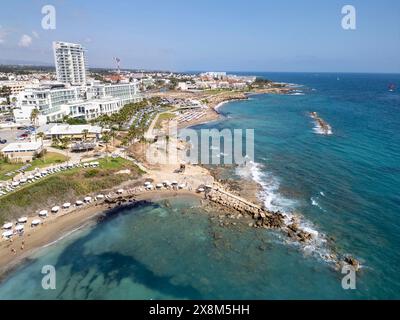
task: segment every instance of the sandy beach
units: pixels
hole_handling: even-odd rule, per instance
[[[0,246],[0,278],[4,277],[7,273],[11,271],[38,249],[53,243],[71,233],[96,222],[98,217],[105,215],[115,209],[134,204],[130,201],[120,205],[111,204],[103,202],[99,202],[84,206],[67,210],[54,215],[50,214],[48,218],[44,219],[41,225],[32,228],[30,225],[32,218],[31,216],[25,226],[26,229],[23,235],[13,237],[12,241],[8,240],[1,241]],[[151,201],[165,199],[180,196],[202,197],[198,194],[187,190],[155,190],[135,194],[135,202],[140,201]],[[16,250],[13,253],[12,249]]]

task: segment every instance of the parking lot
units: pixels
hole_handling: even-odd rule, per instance
[[[19,141],[30,141],[30,137],[28,137],[23,140],[19,140],[16,138],[25,133],[26,130],[19,130],[15,128],[11,129],[0,129],[0,140],[4,140],[3,139],[7,140],[7,142],[6,144]],[[0,145],[0,148],[5,145],[4,143],[4,145]]]

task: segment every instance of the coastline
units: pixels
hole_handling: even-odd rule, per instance
[[[87,206],[67,210],[61,215],[54,215],[50,214],[43,224],[33,229],[28,226],[34,217],[29,217],[27,229],[22,237],[15,236],[12,242],[4,240],[0,241],[0,281],[25,261],[33,254],[45,247],[50,246],[66,236],[72,233],[88,226],[95,222],[96,218],[105,215],[111,210],[123,208],[127,204],[112,205],[104,203]],[[235,92],[232,96],[223,97],[221,101],[212,101],[209,103],[206,117],[202,119],[198,119],[184,124],[180,129],[194,126],[218,120],[222,118],[217,109],[230,102],[249,99],[247,93],[240,92],[239,95]],[[176,191],[163,190],[159,191],[146,192],[135,194],[135,202],[144,200],[153,201],[170,197],[183,196],[201,196],[193,191],[182,190]],[[189,166],[189,171],[195,176],[200,174],[205,176],[209,179],[215,180],[208,168]],[[166,169],[167,165],[158,169],[162,172],[152,172],[157,170],[150,170],[143,178],[147,177],[151,179],[156,180],[161,174],[165,179],[166,173],[170,168]],[[167,175],[167,178],[173,180],[172,175]],[[252,199],[252,201],[258,197],[256,193]],[[14,253],[11,252],[11,248],[15,249]],[[252,185],[257,185],[254,181]],[[24,247],[22,250],[21,245]]]
[[[96,218],[107,216],[110,211],[117,210],[141,201],[155,201],[172,197],[190,196],[195,197],[205,197],[195,192],[191,188],[187,190],[159,190],[132,194],[129,201],[125,200],[112,203],[105,202],[88,205],[58,216],[50,216],[43,225],[25,232],[23,237],[15,237],[12,242],[4,241],[0,242],[0,281],[27,259],[35,252],[54,243],[76,231],[98,222]],[[259,195],[261,185],[255,181],[250,181],[241,177],[241,183],[248,186],[244,189],[251,190],[245,194],[230,191],[229,185],[218,180],[209,169],[202,166],[188,165],[185,180],[191,186],[197,186],[208,183],[215,184],[228,191],[261,206]],[[222,101],[214,101],[208,105],[208,117],[184,124],[183,128],[189,127],[222,119],[218,109],[229,102],[248,99],[249,93],[240,92],[240,97],[236,94],[228,97],[223,97]],[[278,226],[292,238],[296,241],[306,241],[309,234],[305,233],[298,225],[299,221],[295,219]],[[155,181],[161,178],[171,181],[176,180],[177,176],[173,172],[173,166],[164,165],[160,168],[151,169],[141,178],[149,178]],[[254,214],[252,218],[256,221],[250,225],[257,228],[261,227],[269,228],[280,221],[272,221],[270,216]],[[217,202],[217,206],[224,207],[225,203]],[[269,92],[253,92],[253,94],[261,94]],[[334,260],[338,263],[339,259],[335,256]],[[12,248],[16,249],[14,253],[10,252]],[[25,247],[20,250],[22,243]],[[283,218],[278,215],[278,220]],[[24,239],[29,240],[23,243]]]
[[[172,191],[174,190],[159,190],[155,191],[139,193],[134,195],[134,200],[126,202],[106,203],[108,202],[96,203],[65,212],[57,216],[49,216],[42,225],[31,229],[28,225],[23,236],[15,237],[12,242],[4,241],[0,242],[0,282],[4,280],[8,275],[27,260],[31,256],[40,250],[53,245],[59,241],[80,230],[88,227],[94,224],[101,222],[100,218],[109,216],[113,211],[122,209],[136,204],[142,201],[155,201],[181,196],[200,197],[200,195],[186,190]],[[17,250],[14,254],[10,251],[13,246]],[[24,249],[20,250],[23,243]]]

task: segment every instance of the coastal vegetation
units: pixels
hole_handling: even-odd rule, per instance
[[[65,162],[68,160],[68,157],[62,154],[54,152],[46,152],[46,153],[35,159],[31,162],[29,167],[24,170],[26,171],[30,171],[36,168],[40,168],[48,166],[54,164]],[[9,179],[13,176],[17,174],[15,171],[27,164],[15,163],[10,162],[7,158],[2,157],[0,160],[0,180],[5,180]]]
[[[122,130],[123,125],[127,123],[139,110],[144,108],[149,105],[149,102],[146,98],[141,101],[136,103],[130,103],[121,108],[119,112],[110,115],[104,114],[92,121],[92,123],[97,123],[104,127],[110,127],[117,126],[118,130]]]
[[[142,172],[138,167],[131,162],[122,158],[99,159],[100,166],[96,169],[90,168],[76,168],[46,177],[32,184],[26,185],[16,191],[4,196],[0,199],[0,223],[12,219],[17,218],[22,215],[27,215],[34,214],[35,211],[48,206],[58,205],[68,201],[72,201],[78,197],[101,191],[115,187],[128,180],[139,178]],[[129,174],[123,174],[118,172],[122,170],[129,170]]]
[[[61,121],[70,125],[78,125],[87,124],[87,121],[85,119],[81,118],[72,118],[68,116],[64,116],[63,121]]]
[[[161,113],[158,118],[155,127],[156,128],[158,129],[162,127],[161,126],[162,122],[167,120],[171,120],[176,117],[176,115],[172,113],[168,112],[164,112],[166,113]]]

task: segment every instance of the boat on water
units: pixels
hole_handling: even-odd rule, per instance
[[[396,85],[392,83],[390,84],[389,84],[388,88],[389,92],[394,92],[396,88],[395,86]]]

